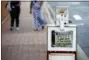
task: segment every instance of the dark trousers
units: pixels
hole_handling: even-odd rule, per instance
[[[16,22],[16,27],[19,27],[19,19],[20,11],[20,7],[14,7],[16,8],[12,8],[11,12],[10,10],[11,22],[11,27],[15,26],[14,25],[15,20]]]

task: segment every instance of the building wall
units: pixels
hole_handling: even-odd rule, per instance
[[[6,10],[5,6],[7,2],[5,1],[1,1],[1,20],[3,20],[7,17],[8,13],[7,8]]]

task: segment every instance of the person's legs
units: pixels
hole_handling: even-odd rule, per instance
[[[33,9],[33,14],[34,22],[34,26],[35,30],[38,30],[40,26],[39,22],[38,21],[38,15],[39,13],[38,12],[40,11]]]
[[[18,8],[16,8],[16,15],[15,13],[16,17],[16,28],[20,27],[19,26],[19,21],[20,9]]]
[[[39,11],[38,20],[41,28],[44,29],[44,27],[46,23],[44,13],[42,10],[44,9],[40,9]]]
[[[14,24],[14,12],[12,11],[10,11],[11,20],[11,24],[10,27],[11,25],[10,30],[13,30]]]

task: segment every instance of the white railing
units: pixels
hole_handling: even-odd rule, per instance
[[[55,12],[50,5],[46,2],[44,3],[45,13],[46,19],[48,24],[46,25],[49,26],[51,25],[51,26],[54,25],[55,25]]]

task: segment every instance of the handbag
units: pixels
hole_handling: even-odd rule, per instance
[[[38,21],[41,25],[44,24],[45,24],[43,20],[42,20],[40,16],[38,17]]]
[[[7,10],[10,11],[11,11],[11,4],[10,6],[11,2],[8,2],[7,6]]]

